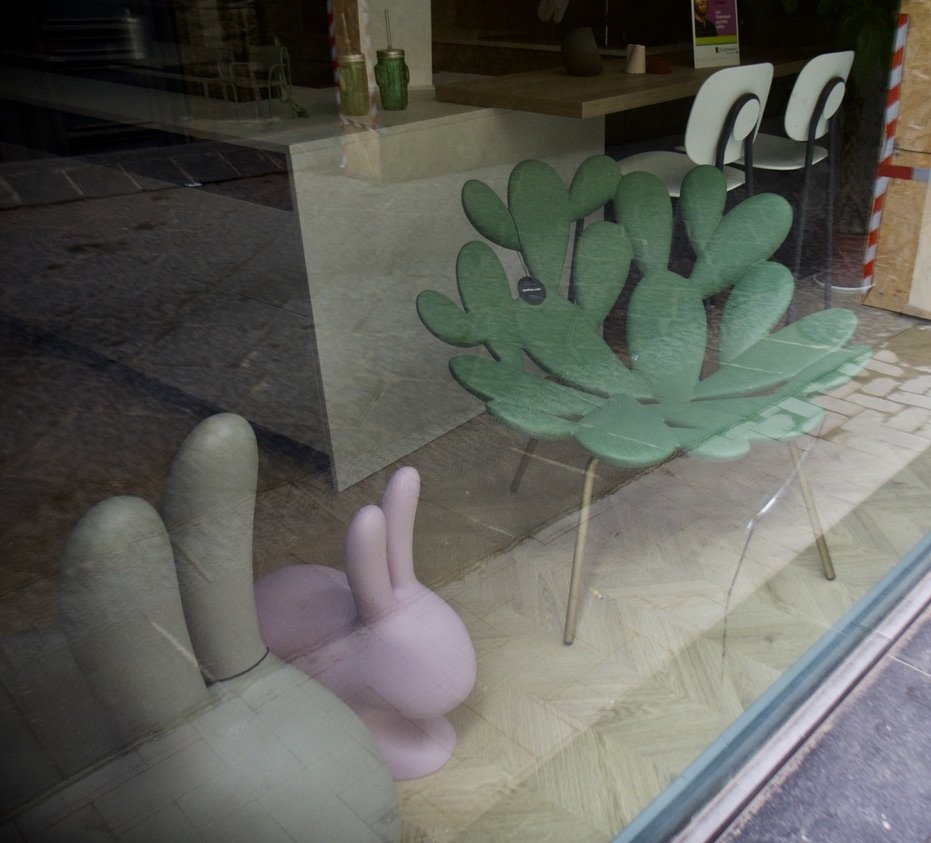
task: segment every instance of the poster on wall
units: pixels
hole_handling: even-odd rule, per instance
[[[692,17],[694,64],[695,68],[734,65],[740,64],[739,49],[737,7],[737,0],[690,0],[692,7]]]

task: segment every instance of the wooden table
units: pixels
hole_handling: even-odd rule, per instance
[[[561,68],[498,76],[487,76],[436,86],[436,96],[439,101],[482,107],[503,108],[564,117],[583,118],[597,117],[694,96],[704,80],[719,68],[696,69],[688,64],[690,56],[683,55],[672,58],[672,71],[667,74],[626,74],[624,60],[606,60],[602,73],[593,77],[571,77]],[[743,65],[766,60],[774,62],[775,77],[796,74],[811,55],[782,54],[744,58]]]

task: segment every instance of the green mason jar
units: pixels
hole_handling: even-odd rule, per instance
[[[347,115],[363,116],[368,114],[370,106],[369,97],[368,80],[364,54],[348,54],[339,58],[339,84],[342,112]]]
[[[406,108],[408,103],[408,85],[410,77],[409,70],[405,62],[405,55],[403,49],[388,48],[377,51],[377,62],[375,68],[375,78],[379,89],[382,108],[386,110],[402,110]]]

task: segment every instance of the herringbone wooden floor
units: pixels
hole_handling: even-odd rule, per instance
[[[923,452],[931,441],[930,334],[921,326],[889,341],[855,383],[824,400],[831,412],[821,435],[806,442],[805,469],[838,573],[834,582],[825,580],[797,483],[792,484],[754,529],[735,580],[748,523],[792,471],[786,445],[761,446],[736,464],[680,459],[636,480],[599,502],[590,524],[588,563],[578,637],[572,648],[561,644],[561,629],[576,520],[572,514],[441,590],[466,621],[478,651],[479,677],[474,695],[453,716],[461,740],[452,762],[431,777],[398,784],[407,841],[610,840],[883,576],[931,527],[931,458]]]
[[[474,640],[480,671],[471,697],[451,715],[460,740],[451,761],[434,775],[397,785],[405,841],[610,840],[897,561],[931,527],[931,461],[923,455],[931,439],[931,332],[914,321],[865,309],[836,296],[861,316],[857,339],[878,352],[858,379],[822,400],[828,412],[819,436],[806,440],[804,465],[834,556],[838,578],[824,581],[798,484],[792,483],[758,523],[744,554],[747,524],[783,485],[793,468],[787,446],[762,444],[737,463],[681,458],[638,476],[605,468],[596,485],[577,639],[571,648],[561,642],[584,453],[562,446],[538,452],[515,495],[507,489],[524,440],[483,417],[426,447],[409,458],[425,479],[414,548],[419,574],[460,612]],[[195,406],[63,345],[8,337],[7,452],[2,490],[5,507],[1,607],[4,740],[32,765],[18,770],[21,801],[100,761],[81,729],[68,729],[60,713],[79,711],[79,693],[59,658],[54,559],[63,537],[88,505],[106,494],[135,493],[157,502],[165,468],[186,433],[209,408]],[[361,504],[378,497],[385,473],[337,496],[326,490],[325,475],[313,475],[304,456],[263,438],[255,544],[257,572],[296,561],[337,563],[346,521]],[[806,289],[807,307],[820,307],[818,290]]]

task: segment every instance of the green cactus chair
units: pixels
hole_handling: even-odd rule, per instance
[[[868,347],[847,345],[857,324],[851,311],[834,309],[813,313],[775,331],[793,298],[794,280],[788,269],[770,259],[791,229],[792,209],[781,196],[759,193],[725,212],[726,186],[722,172],[711,166],[697,166],[684,180],[678,208],[695,258],[688,278],[669,269],[673,226],[672,203],[660,179],[641,171],[621,176],[614,160],[597,155],[581,163],[568,188],[548,164],[531,160],[516,165],[509,178],[506,203],[486,184],[472,179],[462,187],[462,204],[471,223],[490,244],[518,252],[527,274],[513,285],[488,242],[477,240],[464,244],[455,265],[462,307],[436,291],[423,291],[417,298],[418,315],[429,331],[445,342],[462,348],[483,347],[488,352],[453,357],[448,365],[457,382],[484,401],[492,416],[535,439],[573,438],[589,453],[563,640],[573,642],[594,468],[600,460],[627,467],[647,467],[683,452],[714,458],[739,458],[759,439],[792,440],[816,428],[823,411],[808,398],[851,378],[871,356]],[[632,262],[640,272],[626,311],[626,363],[602,338],[602,325],[628,280]],[[709,349],[708,298],[724,300],[714,348]],[[611,203],[614,219],[582,222]],[[571,248],[569,279],[562,278]],[[824,574],[833,577],[827,558]]]

